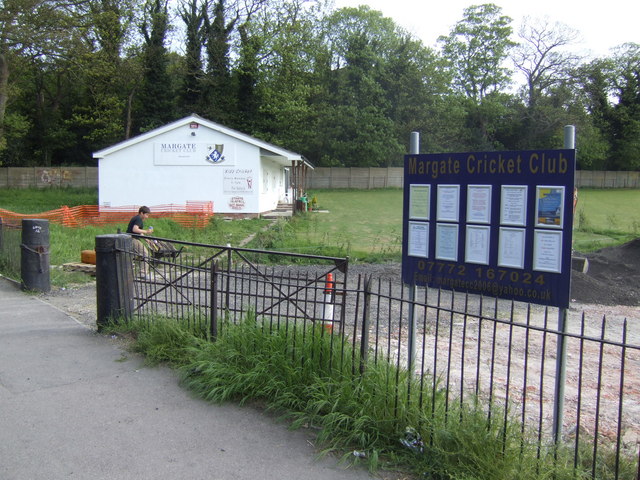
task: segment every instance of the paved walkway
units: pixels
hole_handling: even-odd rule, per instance
[[[309,431],[291,431],[267,415],[250,408],[241,408],[234,405],[212,405],[193,397],[179,386],[175,374],[170,369],[144,367],[140,358],[123,350],[111,339],[95,332],[33,295],[25,294],[4,278],[0,278],[0,480],[109,479],[220,479],[271,479],[286,480],[341,479],[350,480],[371,478],[364,470],[357,468],[345,470],[332,458],[317,459]]]

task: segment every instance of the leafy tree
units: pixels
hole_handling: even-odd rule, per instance
[[[61,153],[70,157],[78,140],[65,121],[74,102],[78,100],[77,94],[73,89],[73,84],[70,80],[73,74],[74,66],[68,62],[47,62],[42,59],[38,59],[39,61],[33,65],[33,72],[28,92],[33,92],[31,107],[33,127],[30,131],[27,140],[34,150],[32,156],[34,163],[50,167],[55,159],[61,162],[70,160],[67,158],[59,158]]]
[[[488,149],[500,147],[495,138],[496,120],[503,117],[502,107],[498,98],[510,83],[510,73],[505,64],[509,51],[515,44],[509,39],[512,31],[510,18],[501,14],[501,8],[493,4],[473,5],[464,10],[463,19],[456,23],[449,35],[440,37],[439,41],[442,46],[442,54],[449,64],[448,68],[453,80],[453,85],[457,94],[464,96],[469,101],[462,101],[466,112],[465,129],[460,139],[465,147],[471,149]]]
[[[256,134],[275,144],[303,153],[316,162],[322,154],[315,125],[319,114],[316,106],[319,96],[328,88],[325,80],[330,70],[327,59],[328,54],[319,29],[324,13],[322,7],[315,4],[315,0],[283,0],[269,3],[269,8],[261,11],[255,18],[253,35],[260,35],[261,47],[259,54],[260,80],[261,86],[258,122],[255,126]]]
[[[494,92],[487,96],[478,104],[467,99],[466,108],[465,127],[462,138],[465,149],[480,150],[500,150],[514,148],[508,143],[510,128],[514,127],[514,110],[518,110],[518,105],[513,96],[506,93]]]
[[[381,13],[362,6],[356,9],[348,8],[339,10],[329,17],[325,28],[326,42],[329,46],[332,69],[325,78],[327,82],[324,97],[320,99],[317,131],[327,144],[321,150],[329,162],[349,166],[373,166],[388,165],[390,159],[402,153],[403,149],[396,136],[393,122],[390,117],[390,103],[382,82],[386,68],[401,40],[401,33],[391,19],[383,17]]]
[[[139,27],[144,39],[142,51],[142,58],[143,78],[138,100],[138,108],[137,123],[139,131],[146,131],[161,126],[170,121],[175,119],[174,106],[174,94],[169,73],[169,56],[165,44],[169,27],[168,0],[148,0],[145,6],[144,19]]]
[[[261,38],[257,35],[251,35],[251,25],[250,21],[245,21],[238,29],[240,40],[240,56],[238,66],[236,70],[237,98],[237,119],[234,123],[235,127],[250,133],[255,133],[258,122],[259,110],[261,100],[258,86],[259,82],[259,53],[261,49]]]
[[[612,163],[614,168],[635,170],[640,168],[640,44],[628,43],[617,48],[613,55],[612,91],[617,100],[611,116],[612,152]]]
[[[5,117],[12,87],[10,83],[11,65],[21,57],[34,59],[39,58],[53,58],[63,55],[68,41],[74,37],[82,25],[83,9],[87,2],[83,0],[72,1],[50,0],[6,0],[0,3],[0,151],[6,147],[6,141],[4,133],[5,127]]]
[[[588,167],[621,170],[637,170],[640,166],[640,76],[640,44],[629,43],[616,48],[611,57],[597,59],[579,68],[580,91],[592,124],[593,138],[599,138],[600,142],[595,144],[594,151],[600,153],[600,158],[589,157]]]
[[[510,50],[515,44],[509,39],[512,31],[510,18],[501,14],[501,8],[493,4],[473,5],[464,10],[463,20],[458,21],[448,36],[443,36],[439,38],[444,56],[449,60],[455,85],[458,91],[479,103],[489,94],[503,90],[510,82],[510,73],[504,64]]]
[[[11,166],[21,166],[24,158],[32,157],[32,146],[28,139],[30,134],[33,130],[33,105],[34,65],[26,57],[14,56],[11,60],[11,80],[9,84],[8,99],[9,97],[8,108],[4,117],[2,146],[0,150],[0,167]]]
[[[400,164],[412,131],[422,131],[422,151],[493,149],[557,148],[562,142],[562,126],[572,123],[578,131],[578,162],[582,168],[640,169],[639,46],[633,43],[621,47],[610,56],[586,64],[569,50],[575,32],[561,25],[529,20],[520,31],[520,45],[512,48],[510,20],[493,4],[470,6],[448,36],[441,37],[439,51],[432,51],[379,12],[366,7],[333,10],[329,0],[181,0],[175,10],[184,25],[185,41],[180,53],[166,49],[171,28],[168,0],[6,0],[0,4],[0,161],[5,165],[91,163],[90,152],[192,112],[301,153],[317,165],[380,166]],[[511,75],[505,65],[509,52],[525,83],[517,95],[507,91]]]
[[[225,0],[214,0],[211,11],[207,10],[204,15],[205,48],[206,54],[206,68],[203,87],[203,91],[206,103],[203,110],[208,118],[223,123],[227,123],[231,116],[234,94],[231,79],[230,62],[231,36],[239,19],[239,13],[235,6],[227,7]]]
[[[203,26],[207,5],[206,0],[203,4],[198,0],[183,0],[178,7],[178,13],[184,24],[186,36],[185,47],[183,81],[180,96],[180,109],[184,114],[195,113],[202,113],[202,81],[204,74],[203,68],[202,53],[204,38]]]
[[[261,97],[260,80],[260,62],[264,39],[257,30],[253,28],[255,14],[261,11],[267,3],[266,0],[254,0],[245,4],[242,14],[243,21],[237,28],[240,40],[239,59],[235,72],[234,84],[237,90],[236,98],[237,102],[235,127],[250,133],[255,133],[257,126],[260,122],[258,118],[260,105],[262,101]]]
[[[582,146],[585,133],[578,131],[580,141],[577,146],[580,150],[578,157],[578,164],[581,168],[590,169],[607,169],[610,157],[611,145],[609,139],[611,135],[610,123],[613,110],[610,100],[612,90],[610,80],[613,67],[611,59],[596,59],[588,64],[582,65],[576,70],[577,88],[591,127],[585,130],[591,133],[588,138],[593,139],[593,148],[588,148],[585,152]]]
[[[456,107],[451,97],[451,76],[445,66],[445,61],[431,49],[426,47],[419,41],[407,35],[402,35],[389,57],[389,61],[384,64],[380,81],[389,105],[388,114],[394,125],[393,134],[405,147],[394,160],[397,165],[402,165],[402,155],[408,151],[411,131],[420,131],[424,133],[422,137],[424,145],[423,151],[438,151],[454,145],[453,141],[459,137],[459,127],[461,119],[456,115],[461,112]]]
[[[82,93],[79,101],[75,103],[72,116],[68,121],[83,139],[93,143],[98,148],[106,146],[131,135],[131,101],[140,77],[140,68],[135,60],[125,57],[124,49],[131,31],[136,7],[135,3],[110,0],[95,0],[90,3],[89,16],[91,26],[83,36],[84,46],[78,48],[73,56],[78,67],[75,71],[74,82]]]

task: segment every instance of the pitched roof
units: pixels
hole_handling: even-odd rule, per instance
[[[191,115],[158,128],[152,130],[93,153],[93,158],[103,158],[118,151],[148,140],[165,133],[193,122],[260,148],[262,155],[283,157],[290,161],[297,160],[303,160],[309,167],[313,168],[311,164],[300,154],[287,150],[238,131],[224,126],[206,119],[195,114]]]

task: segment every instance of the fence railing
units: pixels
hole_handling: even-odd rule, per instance
[[[590,445],[593,461],[592,470],[594,479],[598,448],[614,448],[613,478],[637,478],[638,443],[640,439],[640,385],[638,371],[640,364],[640,328],[626,319],[614,317],[588,318],[584,312],[570,311],[567,332],[557,329],[558,310],[549,308],[465,294],[423,289],[415,302],[409,300],[408,288],[380,281],[373,284],[370,311],[377,312],[368,319],[369,345],[379,355],[391,359],[400,366],[406,365],[410,340],[407,320],[412,307],[417,321],[417,360],[411,371],[425,379],[423,394],[433,393],[438,389],[445,389],[448,402],[480,401],[485,405],[488,419],[500,415],[504,424],[510,418],[520,422],[522,433],[533,432],[542,446],[553,441],[554,408],[560,400],[564,420],[562,439],[567,447],[573,449],[576,468],[584,461],[584,442]],[[562,338],[565,342],[568,354],[564,366],[566,373],[564,398],[556,398],[557,344]],[[632,477],[618,476],[622,457],[636,461]]]
[[[443,397],[445,411],[467,404],[481,405],[488,424],[508,425],[516,421],[523,440],[536,442],[539,453],[557,444],[552,428],[555,405],[561,405],[564,422],[560,443],[568,451],[575,470],[594,478],[638,479],[640,471],[640,326],[635,320],[611,315],[590,318],[585,312],[569,310],[566,328],[557,329],[558,309],[442,290],[420,289],[412,296],[407,285],[362,276],[348,277],[348,260],[287,254],[165,241],[177,255],[164,256],[151,253],[142,256],[130,247],[122,250],[129,259],[120,263],[133,271],[120,277],[132,279],[132,315],[151,320],[159,316],[190,321],[209,329],[214,338],[225,333],[222,326],[240,322],[250,311],[265,329],[288,327],[291,335],[320,330],[350,348],[351,355],[337,354],[328,363],[359,376],[369,365],[384,364],[394,371],[384,388],[394,393],[396,412],[417,401],[425,416],[433,415],[433,397]],[[563,339],[566,345],[564,397],[556,398],[557,344]],[[410,347],[416,350],[415,363],[408,365]],[[304,362],[318,361],[311,358],[300,358]],[[399,381],[409,375],[411,383]]]

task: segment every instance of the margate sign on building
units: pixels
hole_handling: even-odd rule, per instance
[[[295,196],[289,184],[289,171],[294,163],[301,162],[312,168],[299,154],[281,148],[195,115],[180,120],[94,153],[99,163],[99,202],[101,206],[158,205],[174,204],[181,205],[191,202],[213,202],[214,213],[257,214],[274,210],[280,202],[292,202]]]
[[[565,308],[569,306],[575,165],[575,149],[559,150],[484,152],[412,155],[405,156],[403,226],[403,281],[410,285],[449,289]]]

